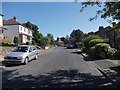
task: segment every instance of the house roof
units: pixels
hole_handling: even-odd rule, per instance
[[[7,19],[9,20],[5,20],[3,21],[3,25],[23,25],[14,19]]]
[[[27,27],[16,20],[16,17],[11,18],[13,19],[3,20],[3,24],[4,26],[9,25],[20,25],[26,28],[27,28]],[[33,32],[34,32],[34,31],[28,28],[30,30]]]

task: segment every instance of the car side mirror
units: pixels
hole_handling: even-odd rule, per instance
[[[32,52],[32,50],[29,50],[29,52]]]

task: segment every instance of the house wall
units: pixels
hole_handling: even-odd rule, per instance
[[[20,25],[7,25],[3,27],[7,28],[8,29],[3,32],[5,38],[8,38],[12,40],[13,42],[14,40],[15,35],[17,37],[19,37],[19,32],[18,34],[19,26]]]
[[[2,15],[0,15],[0,26],[2,27],[3,26]],[[0,30],[0,38],[3,38],[3,35],[1,27]]]
[[[22,33],[32,36],[32,31],[27,28],[20,25],[19,26],[19,33]]]
[[[2,15],[0,15],[0,26],[3,26]]]
[[[32,40],[32,31],[27,28],[22,26],[23,25],[19,25],[19,33],[25,34],[26,35],[22,35],[22,43],[30,42],[31,44]],[[31,36],[30,39],[29,41],[27,37],[29,36],[25,36],[27,35]]]

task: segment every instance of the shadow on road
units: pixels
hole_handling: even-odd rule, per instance
[[[116,71],[119,77],[120,75],[120,66],[115,66],[117,67],[110,67],[110,69]]]
[[[107,84],[109,85],[103,85],[110,82],[108,81],[110,80],[107,80],[101,76],[94,76],[89,73],[85,74],[86,73],[79,73],[78,70],[57,70],[59,71],[54,71],[49,73],[38,75],[39,76],[26,75],[16,76],[15,78],[15,75],[18,75],[18,72],[14,73],[13,72],[15,71],[7,72],[9,71],[7,71],[3,73],[3,90],[7,88],[87,88],[85,87],[89,88],[100,87],[104,88],[108,87],[112,87],[114,86]],[[13,75],[13,74],[14,74],[14,78]]]

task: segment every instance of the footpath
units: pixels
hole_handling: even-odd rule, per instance
[[[97,60],[91,59],[87,61],[91,62],[104,76],[111,80],[112,83],[118,87],[120,87],[120,60],[115,60],[105,59]],[[81,55],[85,58],[88,56],[84,53],[81,53]]]

